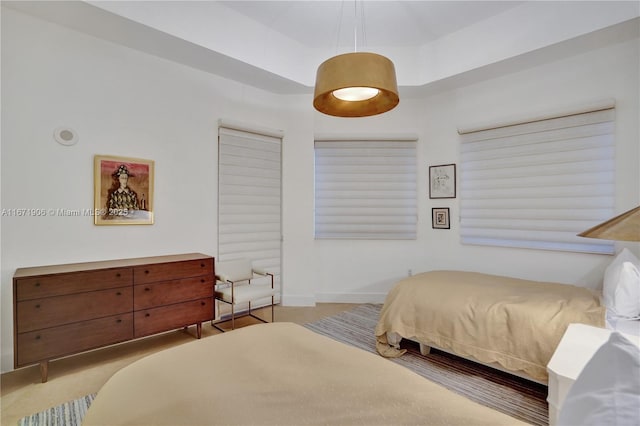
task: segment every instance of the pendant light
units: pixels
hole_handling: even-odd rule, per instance
[[[387,58],[378,54],[366,52],[357,52],[357,34],[354,28],[354,52],[335,56],[322,63],[317,70],[313,104],[315,109],[326,114],[339,117],[362,117],[376,115],[389,111],[398,105],[399,100],[394,63]]]

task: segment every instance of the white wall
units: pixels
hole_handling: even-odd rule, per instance
[[[638,107],[638,39],[514,74],[420,99],[403,98],[398,108],[386,114],[364,119],[337,119],[312,111],[311,96],[278,96],[85,35],[2,8],[2,87],[1,208],[57,208],[80,209],[93,207],[93,154],[109,154],[153,159],[156,163],[155,224],[151,226],[94,226],[91,217],[2,217],[0,306],[2,371],[13,369],[12,275],[18,267],[198,251],[216,256],[217,245],[216,212],[217,184],[216,120],[225,118],[283,130],[283,299],[286,304],[311,305],[320,301],[381,301],[394,282],[412,269],[414,273],[435,268],[454,268],[597,286],[609,256],[463,246],[459,242],[457,218],[459,200],[428,200],[427,173],[430,165],[458,162],[458,125],[575,104],[585,100],[614,96],[618,102],[618,212],[640,203]],[[313,236],[313,133],[352,133],[415,133],[419,135],[419,239],[410,241],[314,241]],[[78,144],[69,148],[53,141],[53,129],[61,125],[72,126],[81,136]],[[431,229],[431,207],[451,207],[452,225],[450,230]],[[627,245],[638,253],[638,244]]]

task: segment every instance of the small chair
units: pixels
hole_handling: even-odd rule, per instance
[[[248,302],[249,306],[248,315],[263,322],[268,322],[251,313],[251,301],[271,297],[271,322],[274,322],[274,298],[276,293],[274,287],[274,274],[270,273],[258,268],[254,268],[250,259],[241,259],[231,260],[217,263],[216,268],[216,283],[215,298],[220,301],[231,305],[231,317],[232,329],[235,329],[235,307],[236,305]],[[269,276],[271,279],[271,285],[251,284],[251,280],[254,279],[255,275],[264,276]],[[221,331],[225,331],[216,325],[212,322],[213,326]]]

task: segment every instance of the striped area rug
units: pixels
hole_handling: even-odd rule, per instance
[[[548,425],[547,387],[449,354],[441,351],[433,350],[426,356],[421,355],[417,344],[403,341],[402,347],[408,350],[403,356],[391,360],[408,368],[428,379],[481,404],[533,425]],[[376,353],[374,332],[382,305],[360,305],[351,310],[304,325],[309,329],[334,339],[371,352]]]
[[[18,426],[79,426],[87,410],[97,394],[90,394],[81,398],[61,404],[43,411],[23,418],[18,422]]]

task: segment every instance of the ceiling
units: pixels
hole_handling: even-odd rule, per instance
[[[321,48],[337,44],[354,46],[354,30],[357,35],[357,41],[375,46],[408,46],[417,47],[501,13],[521,3],[514,1],[364,1],[360,0],[342,1],[221,1],[223,5],[311,48]],[[365,46],[359,45],[358,50]]]
[[[426,92],[454,84],[463,84],[517,70],[638,35],[640,31],[640,2],[634,1],[353,1],[106,1],[3,1],[1,5],[98,37],[272,92],[286,94],[312,93],[317,66],[335,54],[367,50],[385,55],[395,63],[401,95]]]

